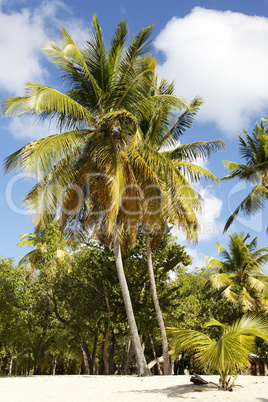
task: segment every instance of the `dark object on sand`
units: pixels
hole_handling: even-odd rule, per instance
[[[221,379],[219,380],[219,384],[217,384],[213,382],[204,380],[203,378],[198,375],[194,373],[192,377],[190,378],[190,382],[192,382],[196,385],[201,386],[211,387],[209,386],[212,385],[216,387],[220,390],[223,390],[232,392],[233,390],[233,384],[230,384],[231,377],[230,376],[228,382],[227,380],[227,385],[224,389]],[[195,389],[195,391],[198,391],[198,389]]]
[[[214,383],[209,381],[209,382],[205,380],[198,375],[194,373],[192,377],[190,378],[190,382],[192,382],[196,385],[205,385],[210,384],[215,385],[218,389],[218,384]]]

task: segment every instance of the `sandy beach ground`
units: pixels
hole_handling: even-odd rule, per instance
[[[219,391],[214,388],[205,389],[202,387],[198,387],[190,383],[190,376],[156,376],[148,378],[141,378],[130,376],[93,376],[84,375],[80,376],[41,376],[0,378],[0,401],[14,402],[18,401],[23,402],[42,402],[55,401],[59,402],[96,401],[118,401],[122,402],[135,401],[152,401],[157,402],[178,400],[189,401],[242,401],[251,401],[268,402],[268,377],[244,376],[239,376],[235,382],[236,386],[234,392],[227,392]],[[208,381],[218,382],[218,376],[202,376]]]

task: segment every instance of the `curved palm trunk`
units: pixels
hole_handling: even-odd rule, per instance
[[[156,286],[153,267],[152,261],[152,257],[150,241],[150,236],[149,232],[145,229],[146,250],[147,262],[148,268],[149,278],[151,289],[152,297],[157,317],[159,327],[162,341],[163,361],[164,375],[172,375],[172,368],[170,362],[168,350],[168,344],[165,327],[163,318],[157,294]]]
[[[114,228],[112,232],[112,237],[114,249],[116,267],[121,289],[127,316],[130,332],[132,342],[136,358],[138,369],[138,376],[147,376],[152,375],[147,365],[145,358],[144,353],[142,349],[138,332],[131,301],[128,287],[123,267],[121,252],[121,249],[116,228]]]

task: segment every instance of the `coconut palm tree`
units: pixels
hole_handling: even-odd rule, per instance
[[[253,186],[252,190],[238,206],[228,219],[224,228],[224,232],[228,229],[238,214],[241,212],[247,215],[256,213],[262,209],[268,197],[268,126],[262,122],[260,126],[257,122],[251,135],[243,128],[246,138],[244,139],[238,133],[239,141],[239,147],[240,153],[245,164],[240,164],[225,160],[223,161],[226,167],[231,172],[221,180],[229,180],[235,178],[251,183]]]
[[[140,122],[141,135],[144,140],[135,149],[131,158],[132,167],[141,193],[142,202],[142,211],[137,211],[142,215],[146,244],[147,263],[152,296],[160,330],[162,343],[164,374],[171,374],[171,367],[169,358],[168,345],[164,322],[157,294],[153,267],[150,237],[152,233],[159,235],[164,231],[168,223],[174,223],[185,232],[189,240],[196,240],[198,224],[196,214],[201,208],[201,198],[189,181],[198,181],[202,176],[217,181],[216,177],[208,170],[195,163],[199,158],[204,159],[214,152],[220,150],[224,143],[220,140],[205,142],[197,142],[190,144],[183,145],[177,141],[185,131],[192,127],[192,122],[202,103],[201,99],[197,97],[190,105],[190,109],[178,116],[170,100],[174,95],[174,86],[163,79],[158,88],[156,76],[154,81],[147,100],[150,103],[141,117]]]
[[[223,246],[218,243],[217,244],[221,259],[208,257],[207,262],[208,266],[220,269],[219,273],[211,276],[211,283],[213,288],[218,291],[220,295],[235,304],[239,304],[244,312],[251,310],[256,310],[260,307],[268,313],[268,277],[263,274],[262,267],[268,262],[268,247],[257,249],[257,238],[254,238],[251,242],[247,242],[250,236],[248,233],[247,235],[234,233],[233,235],[230,235],[229,248],[228,252]]]
[[[268,320],[258,316],[244,316],[231,325],[223,324],[213,318],[207,323],[206,327],[215,326],[222,328],[222,333],[218,340],[214,340],[207,335],[201,332],[187,329],[168,328],[172,339],[172,346],[173,354],[176,355],[179,351],[183,351],[195,354],[197,366],[203,369],[215,369],[219,370],[220,376],[220,388],[227,390],[229,387],[228,376],[237,373],[237,371],[250,366],[250,354],[254,352],[256,347],[255,341],[257,336],[268,342]]]
[[[3,105],[3,112],[5,116],[29,114],[44,119],[54,119],[59,126],[61,132],[39,140],[33,141],[7,158],[5,162],[5,171],[16,170],[37,174],[37,183],[24,199],[28,209],[41,214],[46,223],[60,210],[62,214],[62,227],[72,226],[74,217],[85,212],[84,224],[91,227],[95,233],[101,233],[111,239],[114,247],[116,265],[137,362],[139,375],[145,375],[149,373],[139,338],[122,263],[120,244],[116,221],[122,201],[122,191],[127,186],[132,186],[135,181],[132,175],[126,149],[129,143],[139,143],[138,123],[135,113],[138,104],[140,111],[144,95],[144,85],[154,72],[155,62],[148,54],[149,46],[149,38],[153,27],[142,29],[133,39],[132,43],[126,48],[127,30],[126,21],[121,21],[112,40],[110,48],[106,48],[97,18],[93,16],[93,37],[85,44],[84,50],[79,50],[65,28],[61,29],[61,48],[52,40],[45,45],[44,51],[63,73],[63,81],[66,86],[66,91],[62,92],[47,86],[31,83],[27,84],[25,96],[8,98]],[[176,96],[175,103],[177,107],[188,107],[184,101]]]
[[[193,227],[197,227],[197,219],[194,212],[200,205],[200,197],[187,180],[181,170],[187,168],[194,178],[202,175],[216,179],[212,173],[205,169],[183,161],[182,154],[185,158],[187,154],[196,156],[206,155],[221,148],[223,142],[217,141],[206,143],[199,142],[187,147],[180,145],[180,160],[175,160],[174,156],[161,151],[162,146],[170,145],[186,128],[191,126],[191,122],[199,107],[201,101],[198,97],[191,103],[187,111],[178,118],[176,113],[178,108],[177,98],[174,94],[174,85],[162,80],[158,89],[155,84],[156,80],[154,76],[153,82],[148,82],[148,94],[143,103],[143,109],[137,111],[139,122],[139,132],[140,140],[129,143],[126,150],[129,163],[129,174],[130,180],[125,187],[122,197],[122,206],[118,214],[117,223],[120,228],[120,232],[125,244],[130,247],[135,241],[139,225],[142,220],[146,228],[145,232],[147,249],[148,269],[153,299],[158,319],[162,341],[164,361],[164,374],[171,374],[171,367],[169,359],[167,339],[162,315],[157,296],[152,263],[150,244],[150,233],[159,225],[164,229],[167,222],[167,210],[170,222],[172,209],[174,213],[173,220],[188,233],[194,233]],[[79,222],[85,224],[93,218],[80,208],[79,216]],[[106,231],[101,230],[102,237]]]

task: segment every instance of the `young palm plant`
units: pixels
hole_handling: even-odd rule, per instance
[[[240,153],[245,164],[240,164],[229,161],[223,161],[226,167],[231,172],[221,180],[229,180],[235,178],[251,183],[253,186],[252,190],[238,206],[228,219],[223,230],[227,231],[230,226],[233,222],[237,215],[241,212],[247,215],[254,214],[262,209],[268,197],[268,126],[262,122],[260,126],[257,122],[251,135],[243,128],[246,137],[245,139],[238,135],[239,139],[239,147]]]
[[[267,314],[268,310],[268,277],[263,274],[262,267],[268,262],[268,247],[257,249],[257,237],[248,243],[247,241],[251,235],[247,235],[234,233],[230,238],[228,251],[221,245],[217,242],[218,250],[222,259],[218,259],[209,257],[207,261],[208,266],[219,269],[219,273],[211,276],[211,283],[213,288],[218,291],[220,295],[235,304],[239,304],[244,312],[251,311],[255,311],[259,308],[263,309]]]
[[[238,370],[241,370],[250,366],[250,354],[255,352],[256,344],[256,336],[268,343],[268,320],[258,316],[244,316],[231,325],[223,324],[212,318],[206,325],[206,327],[215,326],[222,328],[222,335],[216,341],[202,332],[186,329],[169,328],[169,332],[172,338],[172,351],[175,356],[179,351],[183,351],[195,354],[195,363],[201,370],[208,369],[215,369],[219,371],[220,375],[220,388],[227,390],[229,387],[228,376],[237,373]]]

